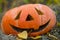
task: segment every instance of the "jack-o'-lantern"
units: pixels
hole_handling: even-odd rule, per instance
[[[28,4],[26,5],[25,5],[11,9],[12,10],[7,11],[5,15],[3,16],[1,24],[2,31],[6,34],[11,34],[15,35],[23,31],[27,31],[30,37],[31,36],[35,36],[40,35],[46,33],[51,30],[54,26],[56,22],[56,17],[54,12],[48,7],[44,5],[40,4]]]

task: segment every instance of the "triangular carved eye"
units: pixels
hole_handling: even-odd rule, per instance
[[[26,21],[30,21],[33,20],[32,16],[28,15],[26,19]]]
[[[19,19],[21,12],[21,10],[16,17],[15,20]]]
[[[39,10],[36,8],[35,9],[39,15],[43,15],[43,13]]]

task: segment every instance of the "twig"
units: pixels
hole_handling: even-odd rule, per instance
[[[57,40],[59,39],[55,36],[48,33],[48,36]]]

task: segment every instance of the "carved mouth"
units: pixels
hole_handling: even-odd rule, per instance
[[[18,32],[27,31],[28,33],[31,32],[32,33],[33,32],[37,32],[42,30],[49,24],[50,20],[48,22],[43,25],[40,26],[38,30],[30,29],[22,29],[10,24],[11,27]]]

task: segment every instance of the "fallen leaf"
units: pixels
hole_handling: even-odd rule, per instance
[[[18,37],[23,39],[27,39],[28,35],[27,31],[23,31],[23,32],[18,34]]]

